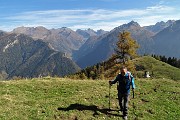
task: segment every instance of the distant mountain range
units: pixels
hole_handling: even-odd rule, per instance
[[[5,75],[5,78],[11,78],[15,76],[18,77],[30,77],[49,76],[47,75],[54,76],[62,76],[74,73],[78,71],[79,67],[70,59],[64,56],[65,55],[61,52],[56,51],[52,49],[50,45],[46,43],[41,40],[34,40],[30,37],[26,35],[22,34],[16,34],[14,33],[10,34],[2,33],[5,34],[0,36],[0,70],[1,74]]]
[[[93,37],[96,36],[100,36],[108,32],[109,31],[105,31],[101,29],[100,30],[94,31],[95,30],[88,28],[90,29],[85,30],[81,30],[81,29],[76,30],[77,33],[83,36],[86,40],[93,36]]]
[[[72,55],[72,51],[74,50],[78,50],[80,47],[84,42],[84,38],[80,35],[78,34],[74,31],[68,28],[62,27],[64,28],[55,29],[51,29],[49,30],[45,28],[40,26],[41,27],[20,27],[13,30],[13,33],[20,33],[25,34],[33,38],[34,39],[41,39],[45,42],[50,43],[51,46],[56,50],[60,51],[64,53],[66,53],[66,55],[70,57]]]
[[[0,60],[1,64],[0,68],[0,72],[7,73],[9,77],[17,76],[28,77],[36,77],[40,75],[56,75],[61,76],[79,71],[79,67],[84,68],[106,60],[114,53],[114,49],[118,40],[117,36],[121,32],[125,30],[130,32],[133,39],[137,40],[140,45],[138,52],[140,55],[147,54],[152,54],[165,55],[168,57],[175,57],[180,58],[180,34],[180,21],[174,21],[170,20],[166,22],[159,22],[154,25],[142,27],[136,22],[132,21],[126,24],[119,26],[108,32],[108,31],[101,30],[95,31],[91,29],[83,30],[79,29],[75,31],[65,27],[57,29],[48,29],[44,27],[21,27],[15,28],[12,32],[8,33],[0,30]],[[78,65],[78,66],[72,61],[73,59]]]
[[[176,21],[173,20],[168,20],[167,22],[161,21],[162,22],[158,22],[154,25],[146,26],[144,28],[154,33],[157,33],[161,31],[167,27],[171,25]]]
[[[114,49],[118,40],[118,37],[117,37],[119,33],[124,31],[125,30],[130,32],[132,36],[140,45],[141,46],[139,50],[138,50],[140,54],[148,53],[152,51],[152,48],[153,42],[151,38],[154,34],[154,33],[147,30],[141,27],[137,22],[131,21],[130,23],[126,24],[123,25],[113,29],[113,30],[99,37],[93,38],[88,39],[85,44],[83,44],[81,48],[77,52],[81,54],[81,57],[77,60],[77,64],[82,68],[87,67],[85,66],[90,66],[97,63],[101,61],[107,60],[114,52]]]
[[[80,30],[80,29],[76,31],[76,32],[70,29],[65,27],[57,29],[50,29],[50,30],[45,28],[45,27],[40,26],[38,27],[20,27],[16,28],[11,32],[14,33],[19,33],[27,35],[31,37],[36,40],[37,39],[41,39],[45,42],[50,43],[50,44],[55,50],[62,51],[60,52],[66,53],[67,56],[70,57],[72,56],[72,52],[78,50],[84,43],[89,37],[94,36],[98,36],[104,34],[102,33],[106,33],[106,31],[100,30],[99,29],[96,33],[95,31],[91,29],[85,30]]]
[[[179,20],[175,22],[168,27],[164,29],[158,33],[154,36],[153,37],[154,43],[153,50],[154,48],[154,53],[159,55],[163,55],[173,57],[180,58],[180,20]]]
[[[138,53],[142,55],[145,54],[158,54],[165,55],[169,57],[175,57],[180,58],[180,54],[179,53],[180,49],[179,45],[180,39],[179,35],[178,30],[180,30],[178,23],[180,22],[176,21],[173,21],[161,22],[151,26],[147,27],[141,27],[137,22],[131,21],[130,23],[126,24],[120,26],[115,28],[108,33],[104,34],[101,36],[93,38],[88,39],[77,52],[77,53],[74,54],[79,56],[75,59],[78,65],[82,68],[84,68],[106,60],[114,53],[114,48],[116,47],[116,43],[118,39],[117,37],[119,33],[125,30],[130,32],[133,39],[138,40],[137,41],[140,46]],[[168,31],[172,30],[172,32],[172,33]],[[173,30],[172,28],[174,25]],[[166,42],[163,41],[166,40]]]

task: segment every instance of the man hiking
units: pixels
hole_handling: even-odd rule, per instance
[[[120,109],[121,112],[123,112],[123,118],[126,120],[127,120],[128,110],[128,104],[130,92],[130,86],[132,86],[133,93],[134,91],[135,85],[134,82],[134,78],[129,71],[128,72],[126,67],[122,67],[120,70],[121,74],[120,72],[115,79],[116,80],[109,81],[110,86],[111,85],[114,84],[118,82],[118,85],[119,83],[117,90],[118,88],[118,97]]]

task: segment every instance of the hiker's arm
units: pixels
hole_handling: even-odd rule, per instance
[[[109,81],[109,83],[110,85],[115,84],[118,80],[118,76],[113,80]]]
[[[135,89],[134,77],[131,75],[131,79],[132,89]]]

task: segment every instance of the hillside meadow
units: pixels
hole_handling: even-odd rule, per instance
[[[36,78],[29,80],[23,80],[1,81],[0,84],[0,118],[3,120],[69,120],[122,120],[122,114],[118,112],[118,106],[116,85],[112,86],[110,90],[110,111],[109,108],[109,86],[107,80],[75,80],[60,78],[55,78],[47,77],[45,78]],[[178,81],[167,79],[136,79],[135,81],[136,85],[135,98],[133,99],[131,94],[130,98],[131,100],[129,104],[129,120],[178,120],[180,115],[180,82]]]

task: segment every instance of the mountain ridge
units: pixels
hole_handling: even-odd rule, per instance
[[[63,76],[69,74],[76,73],[79,69],[79,68],[73,61],[66,57],[65,57],[63,53],[56,51],[55,51],[49,47],[49,45],[41,40],[35,40],[28,36],[23,34],[19,34],[11,33],[0,37],[0,69],[1,73],[3,71],[7,74],[7,78],[11,78],[15,76],[20,77],[31,77],[46,76],[50,75],[51,76]]]
[[[160,55],[164,55],[168,57],[175,57],[180,58],[180,46],[179,48],[180,42],[180,20],[179,20],[175,22],[168,27],[164,29],[158,33],[154,36],[153,37],[155,43],[153,47],[155,51],[155,53]]]
[[[131,33],[132,37],[139,43],[141,44],[139,45],[145,45],[140,47],[139,52],[142,54],[150,52],[151,50],[152,39],[150,38],[155,34],[141,27],[137,22],[131,21],[130,23],[121,25],[121,26],[115,28],[108,33],[98,38],[98,40],[96,39],[97,43],[96,41],[93,45],[94,46],[93,50],[89,50],[90,52],[77,60],[77,64],[82,68],[93,65],[99,62],[105,61],[106,60],[114,53],[114,49],[116,46],[116,42],[118,41],[118,37],[119,33],[124,31],[125,30]],[[82,46],[80,49],[80,51],[82,47],[87,48],[90,46],[85,44],[83,44],[87,46]],[[94,61],[91,61],[92,60]]]
[[[125,30],[131,33],[132,38],[136,40],[140,44],[140,48],[137,52],[141,55],[146,54],[159,54],[158,51],[162,51],[166,48],[159,49],[162,47],[158,48],[159,47],[154,44],[159,44],[157,39],[155,38],[161,38],[159,37],[155,37],[157,36],[165,29],[167,28],[175,22],[174,20],[170,20],[166,22],[162,21],[150,26],[141,27],[137,22],[133,21],[130,22],[119,26],[115,28],[108,32],[103,30],[99,30],[95,31],[92,29],[83,30],[77,29],[79,30],[74,31],[69,28],[65,27],[56,29],[47,29],[41,26],[32,28],[32,27],[27,28],[25,27],[23,28],[28,30],[27,34],[31,35],[29,36],[34,36],[35,39],[40,38],[44,39],[43,41],[47,42],[52,49],[65,53],[68,57],[76,61],[78,65],[82,67],[86,67],[108,59],[113,53],[117,41],[117,37],[119,33]],[[27,32],[23,32],[23,29],[18,32],[18,28],[13,30],[15,31],[14,32],[21,33],[25,33]],[[170,49],[168,54],[163,53],[161,54],[168,56],[169,53],[170,54],[171,50]],[[83,33],[82,34],[77,32],[79,31]],[[167,33],[162,33],[165,34],[169,34]],[[76,36],[75,38],[74,40],[74,36]],[[93,59],[93,63],[91,59]],[[35,33],[33,32],[38,31]]]
[[[90,29],[85,30],[77,29],[76,32],[84,37],[85,40],[89,39],[91,37],[96,36],[100,36],[108,32],[101,29],[96,31],[93,31],[95,30],[88,28]]]
[[[161,21],[162,22],[158,22],[154,25],[146,26],[143,27],[146,29],[152,32],[157,33],[161,31],[167,27],[171,25],[176,21],[174,20],[168,20],[167,22]]]
[[[81,55],[84,55],[76,59],[77,64],[82,68],[93,65],[100,62],[107,60],[114,52],[114,48],[116,47],[117,37],[120,32],[126,31],[130,32],[133,39],[137,40],[137,42],[140,46],[140,47],[137,52],[141,55],[146,54],[159,54],[174,57],[179,57],[176,52],[175,49],[177,49],[178,50],[177,52],[179,53],[178,44],[176,44],[178,40],[178,32],[174,33],[174,36],[170,36],[173,40],[175,36],[176,38],[176,39],[171,41],[173,41],[173,43],[169,42],[168,44],[164,45],[162,44],[162,46],[168,46],[174,44],[176,47],[171,50],[169,48],[167,53],[165,50],[167,48],[159,46],[161,42],[163,43],[163,41],[156,39],[159,34],[163,31],[171,26],[175,25],[176,22],[171,20],[168,20],[170,21],[157,23],[152,27],[157,27],[160,25],[158,24],[163,24],[161,28],[158,28],[159,32],[158,33],[150,31],[146,28],[145,27],[141,27],[137,22],[132,21],[126,24],[121,25],[115,28],[109,32],[100,37],[98,37],[94,39],[89,39],[89,41],[85,42],[79,50],[80,51],[76,51]],[[160,35],[162,36],[166,36],[170,33],[167,31]],[[174,50],[174,54],[170,55],[172,51],[173,50]],[[88,44],[88,42],[91,43],[91,40],[93,44]],[[162,37],[158,39],[166,39]],[[85,51],[85,53],[82,53],[82,51]],[[161,41],[159,44],[158,41]],[[168,41],[167,38],[166,41]],[[162,52],[163,50],[164,52],[164,53]],[[93,61],[90,60],[92,59]]]
[[[45,42],[46,42],[50,43],[52,47],[56,50],[66,53],[70,58],[73,50],[77,50],[84,42],[83,37],[78,34],[74,31],[70,29],[65,27],[56,29],[47,29],[44,27],[40,26],[38,27],[22,27],[16,28],[11,32],[16,33],[20,33],[25,34],[35,39],[41,39]]]

